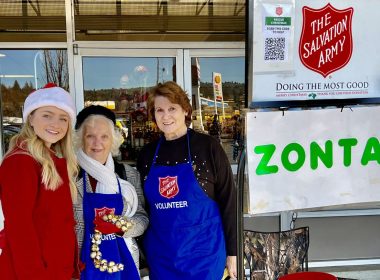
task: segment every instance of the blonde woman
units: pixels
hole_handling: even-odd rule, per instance
[[[0,167],[0,195],[4,216],[4,228],[5,244],[0,259],[1,279],[36,280],[66,280],[77,276],[77,265],[76,261],[77,249],[72,206],[72,200],[76,198],[75,180],[77,173],[76,161],[73,150],[71,129],[76,115],[74,104],[68,92],[63,89],[52,84],[48,84],[43,88],[33,92],[26,98],[24,105],[23,119],[25,123],[20,133],[11,140],[10,147]]]

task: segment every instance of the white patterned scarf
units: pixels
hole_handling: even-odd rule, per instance
[[[117,179],[116,175],[114,171],[114,162],[112,158],[111,154],[109,154],[105,165],[104,165],[88,156],[84,153],[82,149],[77,150],[77,157],[79,165],[92,177],[97,180],[96,193],[109,194],[113,194],[118,193],[118,179],[121,186],[121,192],[124,199],[126,203],[126,212],[124,216],[128,217],[132,217],[135,213],[137,209],[138,204],[138,200],[137,195],[135,189],[129,182],[119,178]]]

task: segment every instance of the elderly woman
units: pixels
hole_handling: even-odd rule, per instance
[[[236,191],[230,165],[226,155],[217,139],[205,134],[198,133],[188,128],[191,121],[191,113],[192,109],[187,94],[174,82],[166,82],[155,87],[152,91],[148,101],[148,109],[154,121],[163,134],[160,140],[150,143],[141,151],[137,166],[144,181],[144,191],[149,208],[150,224],[144,239],[144,247],[150,272],[149,279],[154,280],[168,279],[173,280],[191,280],[196,279],[221,280],[226,265],[231,278],[236,278]]]
[[[130,166],[114,162],[112,155],[116,154],[123,139],[119,131],[115,126],[115,116],[113,112],[103,106],[88,106],[78,114],[75,127],[76,131],[77,156],[80,169],[80,178],[77,182],[78,198],[74,206],[74,212],[77,223],[76,227],[82,265],[81,279],[140,279],[138,271],[139,265],[139,251],[134,238],[143,234],[148,225],[148,219],[144,207],[144,200],[141,188],[139,173]]]

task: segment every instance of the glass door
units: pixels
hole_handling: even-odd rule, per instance
[[[33,91],[44,86],[47,83],[51,82],[70,91],[68,79],[69,75],[67,61],[67,53],[66,49],[58,48],[34,49],[0,49],[0,160],[7,151],[9,146],[10,139],[20,131],[23,123],[22,118],[22,114],[23,104],[27,96]]]
[[[243,144],[242,133],[242,111],[246,106],[245,79],[245,56],[244,49],[196,49],[196,50],[184,50],[184,62],[185,76],[184,81],[186,91],[190,94],[193,107],[193,129],[209,134],[219,139],[231,163],[236,163],[238,153]]]
[[[116,124],[120,129],[125,139],[121,146],[119,160],[126,161],[133,165],[137,158],[139,152],[143,146],[158,137],[158,129],[155,124],[148,119],[147,106],[147,99],[149,90],[158,83],[169,81],[174,81],[183,86],[183,51],[174,49],[170,50],[138,49],[134,50],[80,49],[79,54],[74,60],[76,73],[76,101],[78,110],[89,105],[102,105],[114,111],[117,118]]]
[[[78,110],[93,104],[103,105],[114,111],[117,116],[117,124],[125,135],[125,140],[121,148],[120,159],[133,164],[141,148],[147,143],[155,139],[158,134],[158,129],[148,118],[146,102],[149,89],[158,83],[171,80],[175,81],[185,89],[188,94],[193,106],[193,129],[219,137],[231,163],[235,162],[238,150],[242,143],[241,130],[241,109],[245,108],[246,96],[244,83],[245,79],[245,68],[244,49],[119,49],[79,48],[78,55],[74,56],[76,100]]]

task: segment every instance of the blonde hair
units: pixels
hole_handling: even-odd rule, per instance
[[[89,115],[83,122],[79,128],[75,133],[74,138],[75,148],[76,150],[83,149],[83,144],[84,130],[86,126],[95,127],[95,122],[100,119],[105,120],[108,126],[111,133],[112,140],[112,144],[111,151],[112,156],[117,156],[120,152],[119,148],[122,143],[123,143],[124,139],[124,138],[120,132],[119,128],[116,127],[111,120],[106,117],[102,115],[92,114],[94,115]]]
[[[45,186],[47,190],[56,190],[63,182],[57,170],[50,154],[50,150],[45,145],[44,141],[38,137],[30,124],[29,117],[27,121],[23,126],[19,134],[15,135],[10,142],[8,151],[4,157],[14,154],[13,149],[18,148],[24,150],[26,154],[30,154],[42,167],[42,182]],[[75,183],[78,173],[77,160],[73,149],[72,130],[71,122],[69,122],[67,133],[61,140],[51,146],[51,149],[59,155],[65,158],[67,163],[67,169],[71,195],[73,202],[75,202],[77,197],[77,192]],[[15,153],[23,153],[22,151]]]

